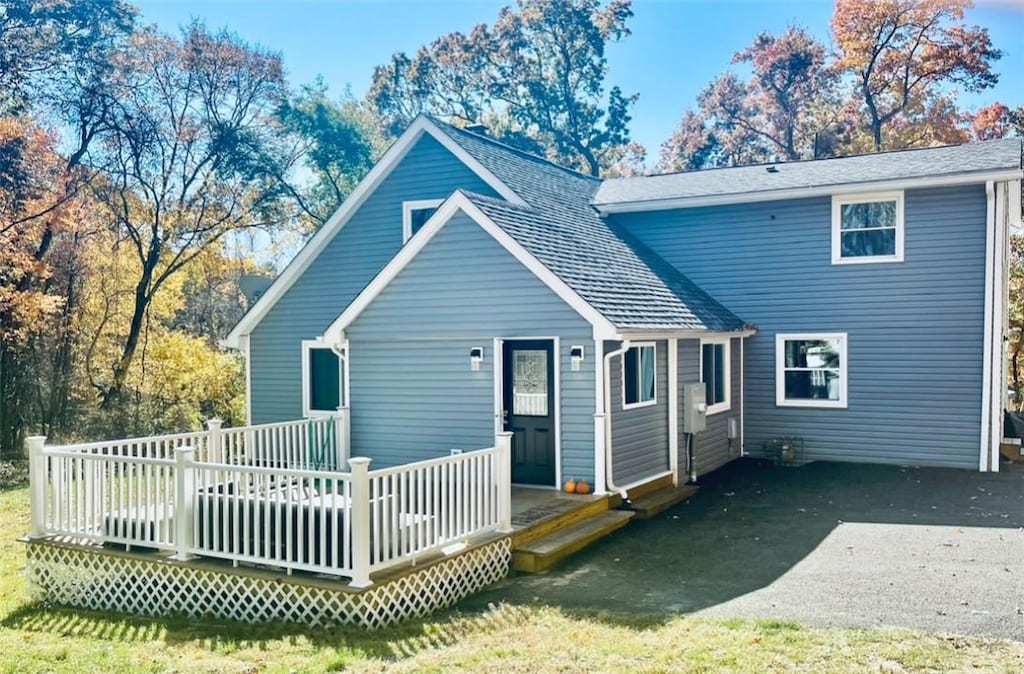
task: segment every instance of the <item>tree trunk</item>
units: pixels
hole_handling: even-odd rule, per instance
[[[136,287],[133,313],[129,331],[120,357],[114,367],[112,382],[103,395],[101,409],[108,410],[116,408],[122,401],[127,376],[137,350],[147,309],[152,297],[150,293],[153,275],[160,258],[161,248],[159,240],[154,238],[151,242],[149,251],[143,263],[142,275]]]

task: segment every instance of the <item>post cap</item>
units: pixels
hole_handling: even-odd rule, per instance
[[[348,459],[348,463],[352,466],[360,466],[367,465],[371,463],[372,459],[367,457],[353,457]]]

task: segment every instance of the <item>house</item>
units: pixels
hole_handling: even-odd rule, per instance
[[[513,431],[512,482],[554,488],[569,478],[588,481],[600,492],[620,492],[666,477],[685,483],[741,455],[775,456],[783,445],[799,455],[786,458],[914,464],[997,470],[1004,390],[1008,232],[1020,217],[1021,141],[1016,139],[872,155],[600,181],[506,146],[486,136],[419,116],[227,337],[224,343],[245,353],[250,424],[350,410],[351,452],[386,467],[483,446],[501,430]]]
[[[1021,214],[1021,142],[1013,140],[867,156],[603,181],[579,174],[476,134],[420,116],[230,333],[225,342],[245,352],[249,424],[231,429],[212,419],[203,431],[50,447],[41,436],[29,438],[30,528],[26,540],[27,576],[43,601],[103,610],[378,627],[443,608],[518,569],[536,572],[629,521],[694,493],[690,482],[740,456],[922,464],[997,471],[1005,375],[1008,235]],[[563,494],[555,489],[569,479],[590,483],[597,494]]]

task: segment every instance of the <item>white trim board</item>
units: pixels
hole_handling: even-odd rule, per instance
[[[636,212],[775,201],[847,194],[872,191],[888,191],[984,183],[990,180],[1019,180],[1022,174],[1021,169],[956,174],[944,176],[931,176],[903,179],[802,187],[774,190],[689,197],[671,197],[645,200],[593,203],[594,207],[603,215],[617,213]]]
[[[245,314],[221,343],[223,347],[239,349],[241,336],[250,334],[276,303],[299,278],[341,230],[376,189],[415,145],[424,134],[428,134],[442,145],[504,198],[517,205],[526,205],[523,200],[453,140],[426,116],[420,115],[392,145],[321,228],[308,241],[261,297]]]
[[[994,252],[996,195],[995,184],[991,181],[986,184],[986,237],[983,336],[982,393],[980,422],[979,456],[979,471],[989,471],[989,453],[987,445],[989,440],[992,388],[992,342],[994,278]]]
[[[444,202],[413,239],[397,253],[369,284],[325,331],[323,336],[324,342],[333,343],[342,341],[344,331],[427,245],[454,216],[459,210],[467,215],[560,298],[592,325],[596,334],[605,335],[609,338],[615,334],[615,328],[613,324],[513,238],[493,222],[461,192],[457,191]]]

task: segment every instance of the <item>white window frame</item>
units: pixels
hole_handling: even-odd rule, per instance
[[[311,410],[310,386],[311,382],[310,361],[310,351],[314,349],[322,349],[333,350],[329,345],[320,340],[312,339],[301,341],[301,368],[302,402],[303,418],[309,418],[319,416],[327,416],[336,414],[338,410]],[[346,390],[345,381],[345,357],[334,351],[338,358],[339,374],[339,405],[344,407]]]
[[[407,242],[412,236],[412,215],[414,211],[432,208],[437,208],[443,203],[444,199],[430,199],[426,200],[416,200],[404,201],[402,205],[403,212],[402,221],[402,226],[403,244]]]
[[[731,410],[731,371],[732,367],[731,356],[731,338],[701,338],[698,359],[699,381],[704,384],[703,357],[703,346],[708,345],[723,345],[722,353],[725,366],[723,370],[724,374],[724,385],[725,399],[717,404],[708,404],[706,415],[708,416]]]
[[[628,349],[622,353],[620,357],[621,397],[622,409],[625,410],[635,409],[657,405],[657,395],[658,363],[657,346],[656,342],[636,342],[630,344]],[[654,362],[653,363],[653,398],[650,400],[639,401],[635,403],[626,403],[626,380],[625,373],[626,353],[631,349],[639,349],[644,347],[648,347],[652,348]],[[640,363],[640,358],[638,353],[637,363],[639,369]],[[637,376],[637,382],[640,383],[640,374],[638,371]]]
[[[848,342],[847,333],[788,333],[776,335],[776,405],[780,407],[792,407],[844,409],[848,407],[848,374],[849,370],[848,355]],[[839,400],[787,399],[785,395],[785,342],[797,340],[837,340],[839,344],[840,365],[839,369],[840,379]]]
[[[833,195],[832,200],[832,265],[849,264],[872,264],[904,261],[904,236],[905,224],[904,191],[890,191],[884,192],[865,193],[845,195]],[[896,204],[895,223],[895,255],[846,257],[842,257],[841,236],[841,214],[843,205],[881,202],[894,200]]]

